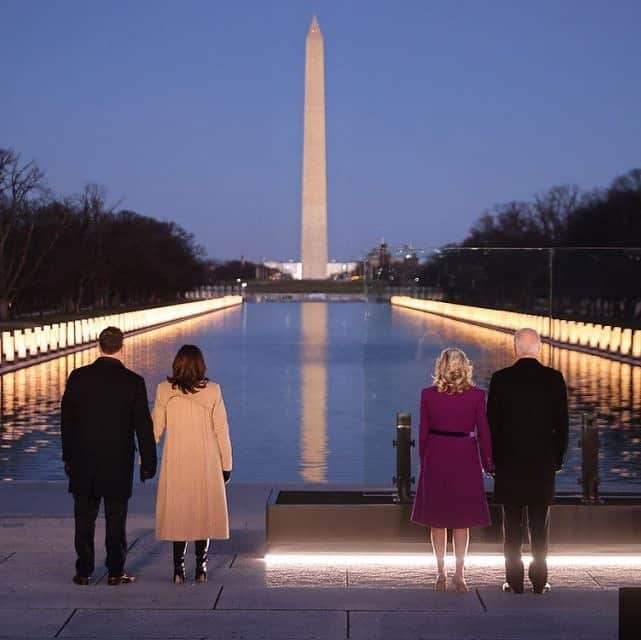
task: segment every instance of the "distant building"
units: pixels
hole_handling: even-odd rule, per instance
[[[286,262],[274,261],[267,261],[263,263],[264,267],[275,270],[292,279],[298,280],[302,279],[302,262],[290,260]]]
[[[326,266],[326,273],[325,278],[341,279],[350,277],[360,266],[360,262],[356,261],[345,262],[331,261]],[[263,266],[271,270],[277,270],[283,274],[294,279],[299,280],[303,278],[303,269],[302,262],[292,261],[283,262],[275,261],[268,261],[263,263]]]
[[[368,280],[383,280],[394,281],[406,276],[408,271],[414,270],[419,264],[419,257],[417,253],[411,245],[404,245],[390,249],[384,240],[380,246],[372,248],[367,254],[365,258],[365,275]]]

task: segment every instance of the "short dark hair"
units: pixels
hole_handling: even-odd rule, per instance
[[[105,354],[110,355],[117,353],[122,349],[124,338],[123,332],[117,327],[110,326],[104,329],[99,335],[99,343],[101,351]]]
[[[200,349],[194,345],[183,345],[179,350],[173,362],[172,369],[172,375],[166,379],[172,384],[172,388],[180,388],[183,393],[195,393],[207,385],[208,380],[205,376],[206,372],[206,367],[203,355]]]

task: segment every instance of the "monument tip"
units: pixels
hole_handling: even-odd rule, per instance
[[[320,26],[316,15],[314,14],[312,18],[312,19],[309,30],[311,32],[316,32],[320,33]]]

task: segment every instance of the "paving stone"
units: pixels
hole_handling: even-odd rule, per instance
[[[436,579],[435,569],[428,567],[349,567],[348,571],[348,585],[353,586],[411,588],[432,588]],[[600,585],[595,581],[589,571],[584,568],[564,568],[560,570],[552,570],[550,576],[551,583],[557,587],[561,587],[588,589],[599,589]],[[504,581],[504,570],[500,567],[482,567],[472,566],[466,570],[466,580],[470,588],[491,587],[500,587]],[[452,588],[451,579],[448,587]]]
[[[160,608],[170,610],[186,609],[193,610],[212,610],[220,592],[221,585],[211,581],[204,584],[189,582],[182,585],[174,585],[170,580],[147,582],[143,579],[138,579],[134,584],[115,587],[109,586],[104,582],[83,587],[74,584],[69,580],[63,583],[37,583],[2,585],[2,597],[0,601],[0,609],[29,608],[36,603],[44,609],[56,609],[75,608],[143,610]]]
[[[308,589],[244,587],[235,585],[226,585],[222,593],[216,609],[235,609],[258,610],[267,609],[290,610],[312,609],[319,610],[385,610],[408,611],[481,611],[482,607],[475,593],[462,594],[454,593],[437,593],[432,591],[418,590],[345,588]]]
[[[590,574],[596,582],[604,588],[616,588],[628,586],[632,586],[637,587],[641,586],[641,573],[636,569],[621,567],[604,568],[600,567],[590,570]]]
[[[606,615],[585,611],[572,615],[560,610],[550,610],[543,616],[539,611],[512,613],[506,612],[471,615],[463,612],[455,616],[427,615],[415,612],[371,612],[353,611],[349,613],[350,639],[357,640],[534,640],[604,640],[615,640],[617,636],[617,617],[612,612]]]
[[[350,567],[347,571],[348,586],[369,587],[376,587],[422,589],[433,589],[437,575],[435,569],[428,567]],[[489,585],[502,585],[504,575],[502,569],[490,567],[483,569],[475,567],[466,570],[466,579],[470,588]],[[451,576],[453,572],[449,573],[448,588],[452,590]]]
[[[73,571],[75,567],[76,554],[72,551],[34,551],[18,550],[0,564],[0,577],[4,572],[29,570],[35,568],[45,573],[49,569],[53,567],[60,567],[65,569],[68,573]],[[100,561],[104,560],[104,550],[101,554],[97,552],[97,557]]]
[[[504,593],[498,588],[482,588],[477,591],[489,612],[499,610],[520,611],[537,611],[546,613],[552,610],[571,610],[591,612],[596,610],[611,611],[616,611],[618,606],[618,594],[614,591],[607,591],[600,589],[588,589],[554,588],[550,593],[542,594],[536,594],[527,591],[522,594]]]
[[[323,568],[318,570],[285,568],[277,570],[263,570],[237,569],[235,563],[232,569],[224,568],[210,570],[209,575],[211,579],[226,585],[239,585],[257,587],[290,587],[313,588],[346,587],[346,575],[344,569],[329,569]]]
[[[35,609],[33,600],[30,607],[0,609],[0,638],[53,638],[62,627],[73,612],[73,608],[59,609]]]
[[[305,640],[346,638],[346,614],[341,612],[300,611],[296,612],[270,611],[167,611],[163,610],[123,611],[79,610],[60,634],[61,638],[77,638],[84,637],[153,639],[176,638],[184,639],[196,637],[214,640],[222,639],[229,640],[273,640],[288,639]]]
[[[41,588],[46,587],[54,591],[61,585],[70,584],[75,571],[75,553],[66,552],[18,551],[0,565],[0,588],[33,585]],[[102,555],[98,553],[96,566],[92,579],[96,581],[105,575],[107,571],[104,565],[104,551]]]
[[[244,569],[256,571],[265,572],[268,567],[263,554],[239,553],[236,558],[233,564],[233,569]],[[307,568],[306,565],[296,565],[302,568]]]
[[[240,569],[235,562],[232,568],[227,571],[219,571],[215,573],[216,578],[225,584],[230,583],[270,587],[300,587],[313,588],[346,587],[346,572],[344,568],[335,568],[319,567],[313,568],[289,567],[269,568],[265,570]]]
[[[74,529],[73,518],[61,519],[20,519],[0,518],[0,552],[13,551],[44,551],[48,552],[73,551]],[[100,515],[96,524],[95,542],[97,552],[104,548],[103,543],[105,537],[104,520]],[[133,543],[145,531],[129,523],[127,529],[127,535],[129,544]]]
[[[173,574],[173,553],[170,548],[169,550],[165,550],[161,553],[153,553],[130,551],[127,557],[127,571],[137,576],[145,577],[146,579],[155,578],[164,581]],[[228,567],[232,561],[234,556],[230,555],[208,554],[208,568],[211,570]],[[193,574],[195,567],[195,555],[191,544],[185,557],[185,563],[188,574]]]
[[[264,541],[264,531],[242,530],[232,530],[230,540],[211,540],[210,547],[212,553],[222,554],[249,553],[256,555],[263,555]],[[157,540],[153,530],[146,530],[131,547],[131,551],[141,551],[155,553],[162,553],[167,547],[167,545],[172,546],[170,542]]]

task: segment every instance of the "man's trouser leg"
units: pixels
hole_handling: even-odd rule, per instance
[[[76,572],[78,576],[85,577],[89,577],[93,573],[95,565],[95,550],[94,546],[95,524],[99,510],[100,502],[100,498],[98,497],[74,494],[74,506],[75,532],[74,543],[77,556],[76,565]]]
[[[106,564],[109,575],[118,577],[124,574],[125,563],[127,551],[126,523],[128,504],[128,499],[112,498],[104,497],[106,529],[105,544],[107,553],[106,560]]]
[[[523,533],[522,525],[523,513],[523,505],[504,504],[503,510],[504,550],[506,573],[506,582],[515,590],[522,590],[524,578],[524,568],[521,556],[521,552]]]
[[[532,554],[533,560],[529,568],[528,574],[534,589],[542,589],[545,585],[548,579],[547,554],[548,554],[550,523],[549,508],[547,505],[529,505],[528,510],[529,528]]]

